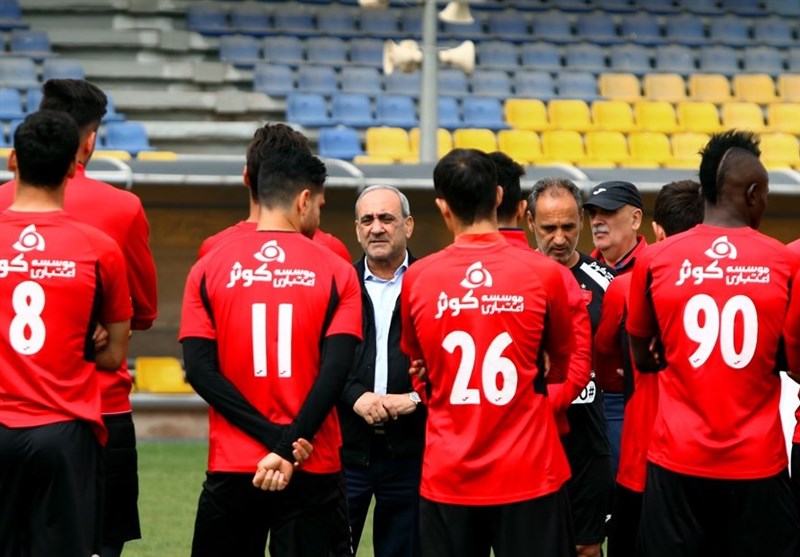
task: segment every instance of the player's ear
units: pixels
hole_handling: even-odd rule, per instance
[[[662,241],[662,240],[666,239],[666,234],[662,226],[661,226],[653,220],[652,224],[652,228],[654,232],[656,242]]]
[[[531,232],[535,232],[535,221],[533,215],[530,211],[526,211],[526,219],[528,227]]]
[[[749,207],[753,207],[756,203],[756,197],[758,186],[756,183],[752,183],[746,188],[745,195],[746,202]]]
[[[310,189],[303,189],[297,197],[296,200],[297,209],[301,215],[305,215],[309,209],[312,195]]]
[[[247,170],[247,165],[243,166],[242,175],[243,184],[249,188],[250,186],[250,181],[249,174]]]
[[[526,213],[527,207],[527,200],[523,199],[518,204],[515,216],[515,220],[518,224],[518,222],[523,219],[523,218]]]
[[[578,236],[582,230],[583,225],[585,216],[584,208],[580,208],[582,209],[579,209],[579,217],[577,225]]]
[[[641,209],[635,208],[632,212],[631,216],[632,222],[632,226],[633,230],[637,230],[641,227],[643,213]]]
[[[11,149],[7,163],[7,170],[13,173],[17,172],[17,160],[16,153],[15,149]]]
[[[71,162],[71,163],[67,172],[66,178],[69,179],[73,178],[77,170],[77,158]]]
[[[497,188],[496,196],[495,209],[501,205],[503,198],[503,194],[504,192],[502,186],[498,185]]]
[[[412,236],[414,227],[414,221],[413,216],[409,215],[409,216],[405,218],[405,236],[407,240]]]
[[[79,159],[83,159],[88,160],[94,152],[97,138],[97,131],[95,130],[89,132],[81,143],[79,147],[79,155],[83,155],[83,157],[79,156]]]

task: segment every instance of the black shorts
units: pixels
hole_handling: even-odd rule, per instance
[[[796,443],[793,443],[791,453],[791,480],[793,493],[798,510],[800,513],[800,444]]]
[[[529,557],[533,555],[556,557],[575,557],[576,551],[570,517],[569,502],[566,490],[563,486],[558,492],[530,500],[502,505],[478,506],[454,505],[434,502],[424,498],[420,498],[420,534],[423,557],[488,557],[492,548],[496,557]]]
[[[135,431],[131,413],[107,415],[103,417],[109,434],[107,443],[103,450],[103,480],[101,488],[103,492],[102,539],[103,544],[118,544],[141,537],[138,507],[138,464]]]
[[[702,478],[675,473],[648,462],[647,480],[637,545],[639,554],[645,557],[673,557],[677,555],[684,557],[797,557],[800,553],[800,520],[792,495],[787,470],[771,477],[753,480],[726,480]]]
[[[13,429],[0,425],[0,553],[3,557],[25,555],[89,556],[94,550],[97,507],[97,473],[100,457],[100,446],[89,423],[81,421],[66,421],[37,427]]]
[[[208,473],[199,499],[192,546],[192,557],[217,557],[229,555],[240,557],[263,557],[269,534],[269,549],[271,557],[329,557],[347,534],[342,532],[342,528],[349,530],[346,516],[341,516],[344,487],[341,474],[312,474],[296,471],[285,490],[277,492],[263,491],[252,486],[253,474],[233,473]]]
[[[607,550],[609,557],[635,557],[635,552],[642,507],[643,493],[631,490],[617,483],[615,487],[614,505],[612,514],[613,518],[609,525]]]
[[[613,480],[611,474],[611,457],[607,455],[591,455],[581,454],[572,456],[569,461],[572,472],[572,476],[566,485],[570,501],[574,530],[575,541],[577,545],[590,545],[602,543],[606,535],[605,523],[613,491]]]

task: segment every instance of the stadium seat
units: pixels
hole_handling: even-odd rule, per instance
[[[472,12],[473,18],[473,23],[466,23],[442,22],[442,27],[441,34],[445,39],[458,40],[480,40],[484,38],[483,23],[478,12]]]
[[[306,94],[292,93],[287,98],[287,109],[286,118],[287,122],[301,125],[307,127],[317,127],[330,126],[332,122],[327,110],[325,99],[322,95],[314,94]]]
[[[402,36],[405,38],[420,39],[422,36],[422,25],[423,17],[421,8],[408,8],[400,11],[400,28],[402,32]]]
[[[751,102],[759,104],[766,104],[777,101],[775,90],[775,84],[771,76],[766,74],[752,74],[748,75],[738,75],[734,76],[732,83],[735,100],[746,102]]]
[[[376,121],[372,113],[371,101],[367,95],[353,94],[336,94],[332,96],[331,107],[331,119],[336,124],[358,128],[367,128],[375,125]]]
[[[711,40],[719,44],[738,47],[743,47],[750,44],[750,40],[747,19],[731,15],[717,16],[710,19],[709,30],[709,36]]]
[[[558,46],[550,43],[540,42],[535,42],[531,43],[524,43],[521,48],[522,68],[535,68],[539,71],[557,71],[562,68],[561,57],[561,52]]]
[[[136,122],[112,122],[105,125],[105,148],[112,150],[124,150],[135,156],[142,151],[154,150],[149,141],[145,127],[141,124]]]
[[[616,23],[611,15],[603,11],[598,10],[593,12],[578,15],[576,23],[576,33],[578,38],[582,39],[587,38],[591,38],[592,42],[601,45],[610,45],[623,43],[624,39],[618,34]]]
[[[353,158],[352,163],[358,166],[363,165],[390,165],[401,161],[396,161],[390,157],[374,155],[375,156],[368,155],[357,155]],[[413,160],[411,155],[407,159],[401,162],[417,162],[419,161]]]
[[[16,0],[4,0],[0,2],[0,31],[7,31],[15,29],[24,29],[29,26],[22,21],[20,6]],[[0,138],[2,138],[2,134],[0,134]]]
[[[274,29],[278,30],[282,33],[299,37],[311,37],[316,35],[316,29],[314,23],[313,11],[305,6],[291,3],[283,4],[279,9],[273,11],[273,17]]]
[[[709,102],[687,102],[678,103],[677,110],[678,123],[682,129],[688,132],[692,132],[704,134],[716,133],[722,129],[717,108],[715,105]]]
[[[492,70],[478,69],[473,72],[471,79],[472,87],[472,95],[480,97],[492,97],[502,99],[512,96],[511,82],[507,72],[500,70]]]
[[[491,13],[487,15],[487,31],[493,38],[505,41],[526,41],[530,40],[529,28],[527,19],[517,10],[510,9]]]
[[[376,120],[379,125],[389,126],[408,129],[417,126],[418,122],[414,100],[412,97],[400,95],[378,95],[376,98]]]
[[[556,10],[551,10],[537,15],[532,21],[531,32],[531,36],[542,41],[559,44],[574,42],[579,39],[572,34],[571,25],[569,18],[564,12]]]
[[[39,89],[28,89],[26,95],[26,108],[25,112],[29,114],[38,110],[43,96],[43,92]]]
[[[538,135],[534,131],[526,130],[502,130],[497,134],[498,144],[498,149],[520,164],[533,164],[542,158],[542,152],[541,143]]]
[[[519,71],[515,73],[514,82],[515,97],[520,98],[525,98],[538,99],[546,101],[556,96],[555,89],[555,84],[551,74],[546,71],[529,71]]]
[[[721,8],[739,16],[750,17],[760,17],[766,15],[765,10],[761,7],[760,2],[755,2],[752,0],[721,0]]]
[[[664,101],[640,101],[634,104],[634,111],[638,127],[642,131],[667,133],[668,134],[680,131],[674,108],[671,103]]]
[[[771,13],[778,15],[800,17],[800,5],[794,0],[765,0],[765,8]]]
[[[401,128],[385,127],[373,127],[366,130],[366,152],[371,157],[386,157],[394,161],[401,161],[408,160],[412,155],[410,144],[409,135],[407,131]]]
[[[255,66],[253,82],[255,91],[261,92],[273,97],[284,97],[294,91],[294,77],[290,66],[261,63]]]
[[[317,29],[319,33],[334,37],[347,38],[357,37],[362,34],[356,27],[356,23],[358,19],[358,13],[352,9],[335,4],[328,4],[319,7],[317,11]]]
[[[233,32],[256,37],[263,37],[271,32],[270,15],[266,6],[262,3],[248,3],[231,4],[230,19],[230,26]]]
[[[592,130],[594,126],[591,120],[591,116],[589,107],[586,102],[581,100],[567,99],[555,99],[550,101],[548,105],[549,121],[552,127],[559,130],[571,130],[581,132]]]
[[[457,99],[453,97],[440,97],[437,100],[438,122],[439,127],[451,130],[461,127],[463,124],[461,113]]]
[[[79,61],[75,60],[60,58],[49,58],[44,60],[42,67],[42,83],[52,79],[56,78],[63,79],[85,79],[85,73]]]
[[[25,112],[22,106],[22,97],[17,89],[3,88],[0,91],[0,120],[4,121],[8,121],[16,119],[21,119],[25,117]]]
[[[308,64],[331,65],[339,67],[346,65],[347,61],[347,48],[345,42],[341,38],[335,37],[312,37],[306,40],[306,56]]]
[[[562,72],[557,75],[556,84],[559,97],[566,99],[579,99],[590,102],[599,98],[597,90],[597,81],[595,77],[592,73],[584,72]]]
[[[796,47],[788,49],[788,67],[787,69],[791,72],[800,72],[800,47]]]
[[[508,42],[496,41],[483,41],[477,44],[477,63],[479,67],[496,69],[501,70],[516,70],[519,65],[519,50],[517,46]]]
[[[187,15],[187,28],[192,31],[205,35],[215,36],[229,34],[232,30],[228,24],[227,10],[223,4],[209,3],[192,3],[188,6]]]
[[[359,10],[360,24],[361,31],[368,36],[385,39],[398,37],[399,35],[397,14],[392,9],[362,9]]]
[[[722,105],[721,114],[721,118],[722,124],[725,129],[744,129],[757,132],[764,131],[763,115],[760,107],[756,103],[742,102],[729,102]]]
[[[768,105],[767,114],[767,120],[769,129],[774,132],[787,133],[796,135],[800,135],[800,102],[794,102],[792,103],[776,103]]]
[[[446,68],[438,70],[438,94],[441,95],[457,97],[464,97],[469,95],[467,78],[460,69]]]
[[[699,169],[701,158],[699,152],[708,142],[709,136],[703,133],[686,132],[674,134],[671,139],[672,159],[664,164],[670,168]]]
[[[503,107],[498,99],[490,98],[468,97],[463,100],[462,106],[463,122],[464,127],[477,128],[486,128],[495,131],[508,128],[503,116]]]
[[[551,128],[548,120],[546,104],[538,99],[526,99],[512,98],[505,102],[504,110],[506,122],[514,129],[523,130],[540,131]]]
[[[739,72],[739,58],[736,50],[727,46],[717,45],[701,49],[699,57],[699,70],[709,73],[719,73],[730,76]]]
[[[253,36],[243,35],[229,35],[220,37],[220,57],[221,61],[229,63],[237,67],[244,68],[252,68],[261,60],[259,43]]]
[[[576,13],[588,12],[592,10],[591,2],[588,0],[560,0],[557,5],[559,9],[565,12],[578,12]]]
[[[800,74],[782,74],[778,76],[778,91],[780,99],[784,102],[800,102]]]
[[[686,99],[686,85],[683,78],[678,74],[649,74],[644,77],[643,81],[644,95],[647,99],[655,101],[664,101],[672,103],[676,103]]]
[[[135,387],[137,391],[164,394],[190,394],[194,392],[192,388],[186,381],[184,371],[180,362],[177,358],[167,357],[136,357],[134,367]]]
[[[492,152],[497,150],[497,140],[494,132],[488,129],[481,129],[475,128],[473,129],[459,129],[454,131],[453,136],[453,140],[454,148],[461,149],[476,149],[488,153]]]
[[[743,69],[747,72],[752,72],[772,74],[778,74],[784,71],[784,65],[783,54],[776,48],[764,46],[752,47],[744,49],[743,58]]]
[[[598,168],[607,168],[614,167],[626,161],[629,157],[627,142],[625,137],[621,132],[609,131],[596,131],[592,132],[588,132],[585,136],[586,159],[582,166]]]
[[[442,157],[453,149],[453,138],[449,131],[444,129],[439,128],[437,131],[437,154],[440,159]],[[420,132],[419,128],[413,128],[409,133],[409,138],[411,146],[412,155],[418,158],[419,156],[420,140]]]
[[[719,13],[719,9],[717,4],[717,0],[678,0],[678,4],[684,9],[694,14],[711,15],[715,15]]]
[[[754,21],[753,33],[754,41],[766,46],[779,47],[789,47],[795,45],[797,40],[793,37],[792,28],[790,21],[784,18],[774,16]]]
[[[720,104],[731,100],[730,84],[726,76],[719,74],[692,74],[689,78],[689,95],[692,100],[697,101],[702,101]]]
[[[337,92],[337,79],[335,71],[332,67],[324,66],[301,65],[298,69],[297,74],[297,90],[306,93],[315,93],[330,96]]]
[[[375,96],[382,94],[382,87],[380,75],[376,68],[344,66],[341,71],[339,77],[342,91],[347,93],[366,94]]]
[[[631,158],[622,166],[649,167],[654,168],[664,164],[672,159],[671,146],[668,138],[664,133],[650,132],[635,132],[628,135]]]
[[[408,73],[396,71],[391,74],[384,76],[384,87],[387,94],[404,95],[411,96],[415,98],[420,95],[421,85],[421,76],[419,71]]]
[[[546,164],[563,163],[580,165],[586,158],[585,150],[583,140],[581,136],[577,131],[565,130],[551,130],[542,132],[541,137],[543,157],[541,163]]]
[[[599,73],[606,69],[606,54],[603,48],[597,45],[590,43],[579,43],[566,46],[564,50],[565,56],[565,65],[568,70],[588,71]]]
[[[679,15],[667,17],[665,25],[665,37],[667,41],[673,44],[683,45],[691,47],[697,47],[710,44],[710,40],[706,36],[703,22],[701,18],[689,13],[683,13]]]
[[[270,63],[285,64],[296,66],[304,63],[304,45],[302,41],[296,37],[288,36],[265,37],[262,42],[264,59]]]
[[[761,162],[769,169],[783,169],[797,167],[800,163],[800,143],[795,135],[783,133],[771,133],[760,135]]]
[[[357,156],[365,154],[361,147],[359,136],[355,129],[341,126],[330,128],[322,128],[319,132],[319,153],[321,157],[340,159],[350,161]]]
[[[656,46],[664,43],[664,39],[657,19],[647,12],[639,12],[632,15],[627,15],[622,18],[620,34],[627,41],[647,46]]]
[[[377,39],[371,39],[361,38],[351,40],[349,53],[350,55],[350,63],[354,65],[359,65],[381,67],[383,58],[383,42]]]
[[[598,81],[601,96],[609,99],[629,102],[633,102],[642,98],[639,79],[635,75],[628,73],[609,73],[601,75]]]
[[[116,111],[114,100],[110,94],[106,93],[106,98],[107,102],[106,107],[106,113],[103,117],[101,121],[104,124],[111,122],[121,122],[125,120],[125,115]],[[37,107],[41,101],[41,96],[39,99],[39,103],[36,104]]]
[[[683,45],[665,45],[657,48],[655,54],[655,68],[660,72],[664,72],[675,73],[683,75],[688,75],[696,71],[695,60],[695,55],[691,48]]]
[[[609,52],[610,66],[615,72],[623,72],[637,74],[643,74],[652,70],[650,59],[650,54],[647,48],[640,45],[626,44],[612,47]]]
[[[622,101],[604,100],[600,100],[592,103],[591,109],[594,126],[597,130],[608,131],[614,131],[626,133],[637,130],[638,128],[634,120],[633,110],[628,102]]]
[[[10,48],[11,52],[17,55],[22,55],[37,61],[40,61],[52,55],[50,40],[46,32],[41,30],[30,30],[16,29],[11,32],[10,39]]]
[[[678,9],[672,0],[638,0],[636,3],[639,8],[651,13],[660,14],[672,14],[676,13]]]

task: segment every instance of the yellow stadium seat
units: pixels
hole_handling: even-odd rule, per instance
[[[353,159],[353,163],[357,165],[388,165],[393,164],[398,161],[391,157],[378,155],[374,156],[370,155],[358,155]]]
[[[542,131],[550,128],[545,104],[541,100],[535,99],[508,99],[505,103],[504,107],[505,117],[507,122],[512,128],[522,130]]]
[[[777,133],[770,134],[762,134],[760,138],[761,160],[764,165],[770,169],[785,169],[800,165],[800,143],[797,137],[791,134]]]
[[[367,155],[371,158],[387,158],[391,160],[401,160],[411,155],[411,150],[409,136],[407,131],[401,128],[383,127],[367,128],[366,135],[366,149]]]
[[[596,131],[585,134],[586,159],[583,165],[588,167],[603,168],[614,167],[628,160],[629,156],[628,148],[626,138],[621,132],[611,131]]]
[[[437,153],[439,158],[442,157],[453,149],[453,142],[452,137],[449,131],[441,128],[437,129]],[[414,128],[409,132],[409,137],[412,155],[418,157],[419,155],[420,133],[419,128]]]
[[[673,133],[680,130],[673,105],[668,102],[662,101],[641,101],[634,104],[634,111],[639,129],[642,131],[648,131],[666,133]]]
[[[633,111],[629,103],[624,101],[602,100],[592,102],[591,111],[595,129],[609,131],[630,132],[638,129],[634,119]]]
[[[769,105],[767,111],[767,118],[769,129],[775,132],[788,133],[800,135],[800,102],[792,103],[774,103]]]
[[[7,158],[9,157],[12,150],[12,148],[8,147],[3,147],[5,148],[0,148],[0,157],[4,157]]]
[[[186,394],[194,392],[191,386],[185,381],[183,368],[179,360],[171,357],[136,357],[135,362],[135,386],[138,391],[167,394]]]
[[[636,101],[642,98],[640,82],[634,74],[626,73],[609,73],[605,74],[601,74],[599,80],[599,87],[600,95],[608,99],[630,102]]]
[[[476,149],[488,153],[492,152],[497,150],[497,139],[494,133],[490,129],[476,128],[469,129],[459,129],[454,131],[453,138],[454,148]]]
[[[682,76],[678,74],[647,74],[644,78],[643,83],[645,96],[648,100],[657,101],[664,101],[672,103],[676,103],[686,99],[686,85]]]
[[[136,156],[137,160],[162,161],[178,161],[178,156],[175,152],[167,151],[142,151]]]
[[[499,149],[517,162],[531,164],[538,162],[542,157],[542,149],[539,137],[535,132],[528,130],[500,130],[497,136]]]
[[[740,102],[730,102],[722,105],[721,115],[722,123],[724,129],[731,129],[735,128],[759,132],[764,130],[763,114],[761,109],[756,103]]]
[[[132,157],[127,151],[117,150],[96,150],[93,156],[99,158],[110,158],[119,160],[124,161],[130,161]]]
[[[783,74],[778,77],[778,91],[780,98],[783,102],[796,102],[800,103],[800,73],[794,74]]]
[[[586,102],[582,100],[566,99],[556,99],[550,101],[548,105],[549,116],[550,122],[553,128],[559,130],[569,130],[581,132],[592,130],[594,128],[589,107]]]
[[[692,74],[689,78],[689,90],[690,98],[695,101],[702,101],[720,104],[731,100],[731,95],[730,84],[728,78],[721,74]]]
[[[671,168],[695,169],[699,169],[700,161],[701,158],[699,154],[700,150],[708,143],[709,136],[703,133],[686,132],[674,134],[671,139],[672,155],[672,159],[664,165]]]
[[[709,102],[697,102],[688,101],[677,104],[677,114],[679,126],[688,132],[707,133],[714,133],[721,130],[721,125],[718,110],[716,106]]]
[[[630,163],[642,167],[652,167],[654,168],[666,163],[672,159],[671,146],[668,138],[664,133],[648,132],[638,132],[629,134],[629,147],[631,154],[631,158]]]
[[[740,74],[733,77],[733,87],[735,100],[760,104],[766,104],[777,101],[775,90],[775,84],[771,76],[766,74]]]
[[[582,164],[586,157],[582,136],[577,131],[567,130],[552,130],[543,132],[541,137],[543,154],[542,164],[562,163],[571,164]]]

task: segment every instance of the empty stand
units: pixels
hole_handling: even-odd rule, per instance
[[[330,126],[332,122],[328,112],[325,100],[323,96],[315,94],[296,94],[290,94],[287,98],[287,108],[286,117],[288,122],[309,127],[319,127]]]
[[[561,50],[557,45],[539,41],[540,42],[524,43],[521,47],[521,57],[522,67],[535,68],[539,71],[556,71],[562,69],[561,54]]]
[[[565,99],[555,99],[549,102],[548,108],[549,120],[554,129],[567,130],[573,130],[582,132],[592,130],[594,127],[591,118],[589,106],[583,100]]]
[[[761,104],[765,104],[776,101],[775,84],[771,76],[766,74],[753,74],[749,75],[738,75],[734,76],[732,84],[735,98],[740,101]]]
[[[450,130],[460,128],[463,124],[460,107],[459,108],[458,100],[452,97],[438,97],[438,125],[443,128]]]
[[[556,87],[558,91],[559,97],[567,99],[579,99],[590,102],[598,98],[597,81],[593,74],[586,72],[560,72],[556,80]]]
[[[555,82],[551,74],[545,71],[518,71],[515,75],[514,82],[515,96],[517,97],[547,100],[556,97],[555,88]]]
[[[294,75],[290,67],[285,65],[259,63],[255,68],[253,80],[254,86],[254,90],[275,97],[285,97],[294,91]]]
[[[512,89],[511,81],[508,75],[505,71],[497,70],[485,70],[477,69],[473,74],[471,79],[473,95],[484,97],[494,97],[500,99],[510,98]]]
[[[701,159],[700,152],[703,147],[708,143],[709,136],[703,133],[686,132],[674,134],[671,139],[672,159],[665,164],[672,168],[699,169]]]
[[[610,99],[629,102],[633,102],[641,99],[641,86],[639,80],[635,75],[628,73],[609,73],[600,75],[598,83],[601,96]]]
[[[611,131],[596,131],[588,132],[585,136],[586,158],[583,164],[589,167],[613,167],[626,161],[629,157],[627,142],[625,137],[621,132]]]
[[[634,111],[637,124],[640,130],[644,131],[665,133],[669,134],[680,130],[674,108],[671,103],[663,101],[640,101],[634,104]]]
[[[384,157],[394,161],[402,161],[407,160],[412,157],[409,135],[407,131],[401,128],[383,127],[369,128],[366,133],[366,152],[371,157]]]
[[[347,49],[346,44],[343,39],[336,37],[313,37],[306,40],[306,56],[309,64],[330,65],[340,67],[345,65],[347,61]]]
[[[362,67],[344,66],[341,71],[339,78],[343,92],[373,95],[380,95],[382,92],[382,84],[380,74],[376,68]]]
[[[778,90],[781,100],[785,102],[800,102],[800,74],[781,74],[778,78]]]
[[[503,116],[503,107],[498,99],[469,97],[463,100],[462,107],[462,111],[463,123],[465,127],[478,128],[486,128],[492,130],[499,130],[508,128]]]
[[[677,107],[678,124],[684,131],[704,134],[708,134],[717,132],[721,130],[721,124],[718,110],[716,106],[709,102],[680,102]]]
[[[792,103],[775,103],[768,106],[767,113],[767,120],[770,131],[793,134],[800,136],[800,102]]]
[[[519,99],[515,98],[506,101],[504,108],[506,122],[513,128],[523,130],[541,131],[550,128],[547,112],[547,107],[541,100],[535,99]]]
[[[745,102],[730,102],[723,105],[721,111],[721,118],[723,126],[727,129],[736,128],[749,130],[758,132],[763,131],[764,127],[763,116],[761,109],[757,104]]]
[[[22,98],[18,90],[14,89],[2,88],[0,91],[0,120],[7,121],[24,118],[25,114],[22,104]]]
[[[762,134],[760,138],[761,160],[768,169],[784,169],[800,166],[800,143],[795,135],[782,133],[769,133],[767,134]]]
[[[376,119],[379,124],[387,126],[395,126],[401,128],[411,128],[418,125],[415,104],[412,97],[400,95],[381,95],[376,98]]]
[[[526,130],[503,130],[497,133],[498,145],[498,149],[506,154],[518,163],[527,164],[533,164],[539,161],[542,157],[542,149],[539,137],[534,131]]]
[[[586,158],[585,150],[583,140],[581,136],[577,131],[563,130],[542,131],[541,137],[542,145],[543,163],[556,163],[581,164]]]
[[[628,102],[622,101],[606,101],[600,100],[592,103],[591,109],[592,115],[592,120],[596,129],[606,131],[614,131],[626,133],[637,130],[638,127],[634,119],[634,114],[631,106]]]
[[[190,385],[186,382],[182,364],[177,358],[165,357],[136,357],[134,372],[136,390],[161,394],[190,394],[194,392]]]
[[[650,167],[654,168],[662,165],[668,162],[672,159],[671,146],[668,138],[664,133],[650,132],[636,132],[628,135],[631,158],[625,165],[631,165],[645,168]]]
[[[453,149],[453,138],[449,131],[444,129],[439,128],[437,131],[437,154],[440,159],[442,157]],[[412,152],[412,154],[417,157],[419,156],[420,140],[420,132],[419,128],[414,128],[409,132],[409,136]]]
[[[338,90],[336,73],[332,67],[324,66],[301,65],[297,71],[297,84],[298,90],[307,93],[315,93],[327,96],[333,95]]]
[[[689,77],[689,94],[692,100],[699,101],[703,101],[720,104],[731,100],[731,93],[730,84],[726,76],[719,74],[694,74]]]
[[[142,124],[135,122],[112,122],[105,125],[105,148],[112,150],[119,150],[126,151],[135,156],[140,152],[154,150],[149,141],[146,130]]]
[[[334,123],[359,128],[366,128],[375,125],[376,121],[372,113],[371,101],[367,95],[353,94],[348,94],[337,94],[332,97],[331,106],[331,118]]]
[[[471,149],[477,149],[487,153],[495,151],[498,149],[496,137],[494,133],[488,129],[479,129],[458,129],[453,132],[453,138],[454,148]]]
[[[319,148],[320,156],[330,158],[335,158],[350,161],[355,157],[364,154],[360,142],[359,136],[355,129],[342,126],[331,128],[324,128],[319,131]]]
[[[678,74],[649,74],[645,76],[643,82],[644,94],[647,99],[655,101],[665,101],[671,103],[676,103],[686,99],[686,86],[682,77]]]

